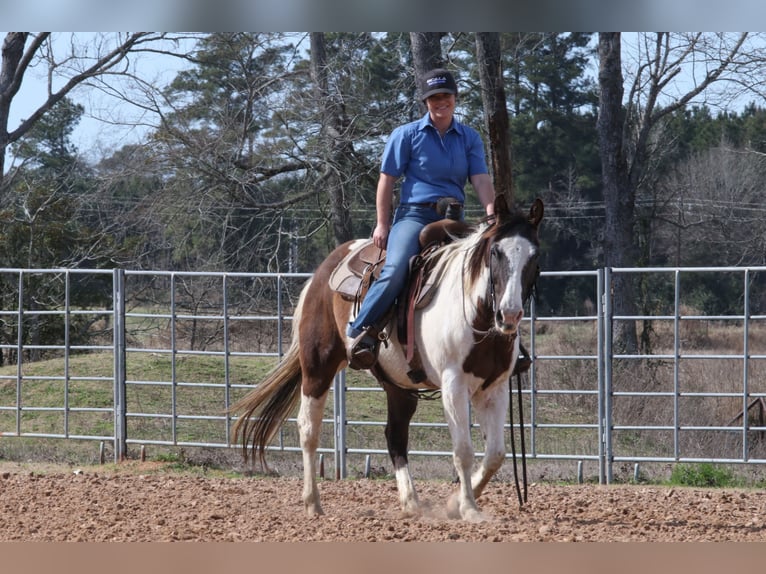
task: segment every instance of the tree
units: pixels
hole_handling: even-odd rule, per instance
[[[514,199],[517,204],[527,203],[540,196],[546,203],[546,224],[541,234],[541,265],[546,269],[589,269],[603,264],[602,253],[603,217],[600,161],[595,127],[598,94],[589,72],[594,53],[590,34],[568,33],[504,33],[499,36],[506,97],[508,101]],[[588,286],[583,282],[541,282],[538,303],[547,307],[583,313],[582,305],[588,296]]]
[[[129,71],[124,64],[129,56],[143,51],[159,50],[160,43],[166,38],[165,34],[140,32],[117,34],[111,42],[102,36],[88,51],[72,42],[67,53],[61,56],[53,46],[51,33],[8,32],[3,42],[0,69],[0,197],[2,197],[6,175],[5,160],[7,147],[17,142],[44,116],[59,102],[79,86],[107,76],[128,75]],[[38,64],[45,67],[49,79],[47,96],[34,111],[14,128],[9,127],[10,109],[26,75],[31,67]],[[54,79],[60,80],[60,85],[54,83]]]
[[[431,69],[443,67],[444,63],[441,46],[441,38],[446,34],[438,32],[410,32],[410,38],[414,69],[414,75],[416,80],[421,78]],[[426,112],[425,104],[421,102],[419,106],[421,114]]]
[[[11,184],[0,218],[3,223],[0,236],[2,266],[21,267],[79,266],[109,257],[103,250],[102,228],[90,228],[87,214],[94,204],[94,197],[88,193],[91,188],[90,170],[80,162],[69,138],[83,111],[81,106],[74,104],[67,98],[63,98],[29,130],[25,137],[13,146],[15,154],[22,162]]]
[[[512,152],[510,142],[510,132],[502,70],[499,33],[476,33],[476,53],[480,79],[485,119],[489,136],[489,147],[495,192],[504,194],[508,205],[514,205],[514,196],[512,170]]]
[[[637,197],[650,196],[659,179],[667,167],[669,136],[666,131],[674,113],[698,101],[712,105],[724,105],[745,90],[757,91],[764,81],[763,64],[766,59],[766,47],[747,33],[645,33],[639,34],[632,67],[627,75],[629,90],[624,98],[622,86],[623,64],[620,33],[600,33],[598,42],[600,95],[598,129],[602,163],[606,222],[604,240],[605,265],[631,267],[639,265],[649,243],[642,231],[649,228],[651,212],[637,212]],[[624,276],[615,281],[613,293],[616,314],[630,314],[635,305],[634,286]],[[637,348],[635,325],[628,321],[618,327],[616,337],[617,344],[629,352]]]
[[[635,188],[630,187],[628,164],[624,143],[625,115],[622,105],[623,91],[620,33],[600,33],[598,46],[599,56],[599,114],[597,124],[602,170],[606,220],[604,232],[604,262],[607,267],[630,267],[636,262],[634,236],[634,218]],[[618,274],[614,278],[614,312],[618,315],[632,315],[635,308],[635,295],[632,282],[626,277]],[[636,327],[630,322],[622,321],[616,325],[615,339],[629,352],[634,352],[637,347]]]
[[[324,32],[312,32],[310,36],[311,40],[311,74],[318,106],[322,117],[320,137],[324,144],[325,153],[324,166],[319,180],[327,186],[330,203],[330,215],[336,246],[353,239],[352,223],[349,210],[350,202],[346,197],[346,191],[341,175],[348,172],[347,165],[354,154],[353,145],[344,134],[348,128],[348,117],[339,95],[330,92],[327,66],[328,66]]]
[[[370,228],[379,154],[391,125],[399,122],[412,105],[401,96],[403,90],[411,89],[412,79],[404,74],[401,36],[379,37],[369,34],[314,34],[313,54],[302,57],[313,35],[297,36],[278,33],[211,34],[199,42],[193,58],[195,66],[180,73],[160,99],[173,108],[162,115],[162,124],[151,144],[155,155],[163,161],[164,204],[189,214],[182,219],[175,217],[168,223],[177,248],[175,265],[239,270],[288,269],[313,269],[330,247]],[[353,221],[358,210],[365,218]]]
[[[14,146],[16,155],[22,160],[0,211],[0,267],[15,268],[97,267],[110,262],[114,247],[109,241],[105,226],[97,225],[91,214],[97,202],[92,190],[91,171],[78,160],[75,148],[69,138],[82,113],[82,108],[64,97],[28,131],[26,136]],[[33,311],[61,306],[61,290],[60,277],[51,274],[43,275],[30,274],[24,283],[24,307]],[[32,314],[25,318],[22,336],[32,345],[62,340],[64,331],[63,318]],[[89,285],[74,279],[69,295],[71,304],[94,305],[111,297],[111,289],[98,279]],[[87,325],[96,319],[89,317],[72,318],[72,342],[87,332]],[[0,301],[16,294],[16,286],[5,283],[15,279],[6,274],[0,280]],[[0,332],[0,338],[4,343],[19,335],[18,325],[6,325]],[[36,361],[41,355],[40,349],[30,349],[27,357]]]
[[[154,166],[165,182],[155,199],[167,226],[166,234],[173,245],[172,264],[174,268],[247,269],[262,269],[280,254],[279,244],[293,231],[280,215],[288,208],[306,200],[308,193],[284,193],[310,164],[299,148],[304,140],[296,140],[290,132],[290,107],[294,102],[286,87],[298,75],[306,79],[307,73],[294,70],[290,62],[295,47],[280,34],[210,34],[199,42],[191,58],[196,65],[180,72],[163,93],[154,111],[162,120],[149,145],[158,164]],[[164,111],[159,102],[165,103],[172,109]]]

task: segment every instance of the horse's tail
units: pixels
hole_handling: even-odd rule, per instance
[[[306,290],[304,288],[293,316],[293,335],[290,347],[279,363],[268,374],[264,381],[230,408],[230,414],[239,415],[233,426],[233,442],[237,443],[241,437],[243,457],[246,463],[251,453],[265,466],[265,453],[266,447],[299,401],[302,376],[299,355],[299,346],[297,333],[303,298]]]

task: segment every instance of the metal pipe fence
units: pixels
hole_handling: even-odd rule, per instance
[[[253,388],[268,366],[276,363],[290,342],[292,312],[308,273],[195,273],[136,270],[0,269],[0,439],[13,437],[95,440],[111,444],[115,462],[127,457],[131,446],[231,448],[229,405]],[[599,482],[612,483],[614,463],[716,462],[766,464],[766,267],[600,269],[580,272],[542,272],[539,302],[532,301],[521,335],[534,361],[520,391],[512,385],[512,405],[521,399],[525,417],[523,430],[529,459],[584,462],[598,465]],[[356,372],[340,372],[332,388],[323,424],[327,427],[320,453],[333,455],[335,477],[346,478],[349,466],[364,457],[387,457],[382,428],[385,426],[385,399],[372,379]],[[411,427],[411,456],[451,457],[449,434],[437,401],[422,401]],[[555,312],[546,293],[574,292],[554,287],[577,282],[582,301],[568,303],[570,315]],[[641,293],[642,309],[617,305],[612,295],[617,281],[633,282],[633,293]],[[740,296],[729,304],[709,305],[715,282],[741,285]],[[272,449],[286,452],[300,451],[293,418],[282,430]],[[637,344],[622,349],[620,326],[633,325]],[[483,447],[478,426],[472,423],[478,455]],[[507,423],[507,434],[521,437],[519,428]],[[725,310],[707,315],[702,309],[707,305]]]

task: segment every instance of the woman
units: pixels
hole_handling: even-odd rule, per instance
[[[465,199],[464,186],[469,179],[488,216],[493,214],[494,189],[487,168],[483,143],[477,131],[454,120],[457,91],[456,81],[449,71],[439,68],[426,73],[419,84],[420,96],[429,110],[422,119],[397,127],[387,141],[382,158],[382,166],[376,193],[377,223],[373,233],[374,245],[387,251],[385,264],[378,279],[371,285],[356,317],[347,327],[349,367],[357,369],[369,369],[377,359],[379,341],[378,333],[384,327],[381,323],[407,282],[410,258],[419,252],[419,233],[425,225],[443,218],[436,210],[437,201],[446,197],[463,205]],[[394,184],[403,175],[400,200],[391,225],[390,214]]]

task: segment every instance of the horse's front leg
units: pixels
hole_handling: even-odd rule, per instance
[[[478,391],[472,398],[472,403],[485,440],[485,454],[480,466],[473,475],[471,482],[473,494],[475,498],[479,497],[487,484],[500,468],[504,461],[506,452],[505,439],[505,422],[509,407],[509,387],[506,380],[497,380],[485,390]]]
[[[469,390],[459,377],[449,376],[442,379],[442,401],[453,444],[453,462],[459,478],[459,490],[450,497],[447,507],[449,516],[474,522],[483,521],[484,517],[477,506],[472,486],[471,472],[474,461],[474,451],[470,434]]]
[[[414,393],[405,390],[391,383],[382,384],[386,392],[388,413],[385,434],[389,453],[394,467],[400,501],[403,513],[409,516],[415,516],[419,511],[419,503],[408,465],[408,452],[409,424],[417,408],[418,398]]]
[[[320,502],[320,498],[316,480],[317,473],[316,464],[316,454],[318,447],[323,413],[327,395],[326,391],[321,397],[315,398],[302,393],[297,421],[303,458],[304,484],[302,498],[308,516],[315,516],[324,514]]]

